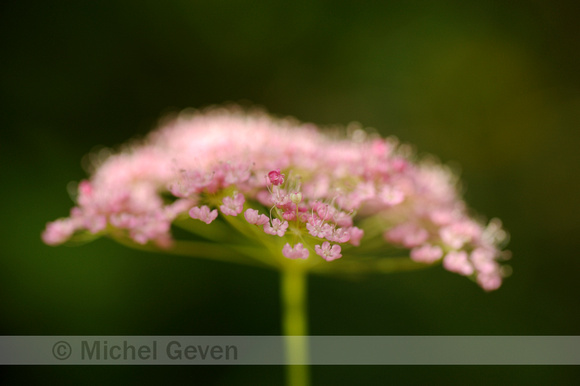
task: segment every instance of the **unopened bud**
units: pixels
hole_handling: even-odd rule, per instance
[[[295,192],[290,194],[290,198],[293,203],[297,205],[298,204],[301,202],[303,197],[301,192]]]

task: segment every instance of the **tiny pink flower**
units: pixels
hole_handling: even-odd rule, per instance
[[[281,209],[286,212],[290,211],[291,212],[295,212],[297,208],[296,204],[290,201],[286,201],[283,205],[278,205],[278,208]],[[290,197],[289,194],[288,197]]]
[[[137,243],[143,245],[147,243],[148,239],[146,234],[145,233],[137,232],[131,232],[131,238]]]
[[[270,199],[270,201],[275,205],[280,208],[292,203],[288,194],[282,189],[276,186],[273,187]]]
[[[429,244],[425,244],[421,246],[413,248],[410,255],[411,259],[417,262],[425,263],[429,264],[435,262],[443,256],[443,250],[438,246],[433,246]]]
[[[466,251],[450,251],[445,257],[443,261],[443,265],[447,270],[458,273],[462,275],[467,276],[471,275],[474,271],[473,267],[469,261]]]
[[[210,188],[210,190],[215,190],[215,187],[211,188],[212,182],[215,183],[214,178],[214,173],[206,173],[195,170],[194,171],[180,170],[178,173],[179,178],[169,185],[169,189],[176,197],[186,197],[191,195],[204,189]]]
[[[389,240],[394,242],[398,242],[409,248],[412,248],[420,245],[427,241],[429,234],[425,229],[411,223],[403,223],[391,229],[385,233],[385,237]]]
[[[125,228],[129,229],[134,228],[138,226],[138,222],[137,218],[133,215],[126,213],[117,213],[119,214],[114,214],[110,216],[110,222],[114,227],[121,228]]]
[[[417,228],[412,232],[408,233],[403,239],[403,243],[406,247],[410,248],[421,244],[427,240],[428,238],[428,233],[425,229],[421,228]]]
[[[300,212],[298,217],[301,222],[308,224],[311,218],[312,217],[310,213],[306,212]]]
[[[285,175],[280,173],[280,169],[275,169],[277,170],[270,171],[268,174],[268,178],[270,182],[274,185],[280,185],[284,183],[284,179]]]
[[[493,274],[479,274],[477,277],[477,281],[480,286],[486,291],[491,291],[499,288],[502,282],[502,279],[499,273],[495,273]]]
[[[404,193],[400,190],[391,186],[385,186],[379,194],[379,197],[385,205],[394,206],[400,204],[405,199]]]
[[[326,236],[328,240],[340,243],[344,243],[349,241],[350,239],[350,232],[349,232],[343,228],[338,228],[333,230],[331,234]]]
[[[333,217],[333,212],[330,206],[329,205],[318,202],[314,205],[313,209],[314,209],[318,215],[318,217],[324,221],[328,221],[332,219]]]
[[[78,187],[79,193],[80,194],[86,196],[91,196],[93,192],[93,188],[90,182],[86,180],[84,180],[80,182]]]
[[[243,164],[239,164],[235,165],[226,163],[224,165],[223,176],[224,184],[229,185],[241,183],[247,181],[250,177],[251,173],[250,169],[247,165]]]
[[[386,154],[389,150],[389,147],[384,139],[376,139],[372,141],[371,148],[372,153],[377,156],[381,156]]]
[[[281,237],[284,236],[285,232],[289,225],[287,221],[282,222],[278,219],[274,219],[272,222],[272,226],[271,227],[269,223],[264,225],[264,232],[271,235],[277,235]]]
[[[285,220],[290,221],[294,220],[296,218],[296,214],[295,211],[285,211],[282,215],[282,216]]]
[[[293,247],[290,246],[289,243],[286,243],[282,250],[283,255],[288,258],[293,259],[298,259],[296,258],[304,259],[308,258],[309,254],[309,251],[300,243],[297,244]]]
[[[352,245],[356,246],[360,246],[360,242],[364,235],[364,231],[361,229],[357,227],[354,226],[349,228],[350,235],[350,239],[349,241]]]
[[[341,211],[337,211],[337,212],[333,214],[333,220],[338,226],[343,227],[352,227],[353,223],[352,216],[349,214]]]
[[[75,225],[71,218],[67,219],[62,219],[58,220],[48,223],[46,229],[42,234],[42,238],[45,243],[49,245],[57,245],[62,243],[69,239],[75,230]]]
[[[205,205],[201,207],[194,207],[190,209],[189,214],[191,218],[200,220],[208,224],[212,222],[217,218],[218,214],[217,210],[215,209],[211,211],[208,206]]]
[[[338,212],[333,206],[319,202],[315,203],[317,204],[314,204],[313,208],[321,219],[325,221],[329,221],[334,220],[337,213]]]
[[[462,221],[458,221],[447,226],[441,229],[439,233],[442,241],[454,249],[460,249],[464,244],[476,239],[482,235],[482,229],[477,225],[470,221],[464,220]]]
[[[83,223],[84,227],[88,229],[91,233],[97,233],[105,229],[107,224],[107,219],[105,216],[101,215],[97,215],[92,218],[85,218]]]
[[[331,247],[330,242],[326,241],[321,245],[315,245],[315,252],[327,261],[335,260],[342,257],[341,252],[341,247],[336,244]]]
[[[444,209],[437,209],[432,211],[429,215],[432,222],[437,225],[446,225],[452,222],[457,218],[457,214],[455,210],[446,208]]]
[[[332,234],[332,228],[321,219],[313,215],[308,221],[306,227],[310,234],[315,237],[324,238]]]
[[[226,215],[236,216],[243,211],[243,205],[245,201],[244,195],[236,192],[233,198],[229,196],[228,197],[224,197],[223,201],[223,205],[220,206],[220,210]]]
[[[392,161],[392,169],[398,172],[402,172],[406,170],[409,166],[409,162],[402,158],[394,158]]]
[[[441,229],[439,233],[442,241],[450,247],[454,249],[460,249],[468,240],[463,234],[457,233],[454,229],[450,227],[446,227]]]
[[[477,248],[471,252],[470,257],[473,264],[478,273],[485,275],[490,275],[498,271],[498,264],[494,259],[496,254],[492,251],[481,248]]]
[[[259,225],[263,225],[268,224],[269,220],[267,216],[263,214],[259,214],[258,210],[251,209],[247,209],[244,214],[245,219],[251,224]]]

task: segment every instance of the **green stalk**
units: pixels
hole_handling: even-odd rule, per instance
[[[288,364],[286,367],[286,377],[288,386],[308,386],[310,383],[308,348],[307,295],[307,271],[298,264],[286,264],[281,271],[281,298],[283,311],[282,320],[282,326],[285,339],[286,361]],[[301,365],[291,363],[301,363]]]

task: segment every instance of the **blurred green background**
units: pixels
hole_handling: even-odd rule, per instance
[[[103,239],[81,247],[47,247],[39,241],[45,222],[67,215],[72,204],[66,190],[67,183],[85,178],[80,160],[96,146],[118,146],[132,137],[145,135],[164,114],[186,108],[233,102],[262,105],[274,114],[326,125],[356,121],[415,145],[418,153],[435,153],[442,161],[460,164],[466,200],[478,213],[502,219],[511,236],[513,274],[497,292],[486,293],[464,278],[438,269],[374,277],[358,282],[312,276],[310,283],[310,331],[314,335],[580,335],[579,187],[580,183],[580,13],[576,1],[440,1],[436,2],[300,1],[39,1],[4,1],[0,7],[0,122],[1,214],[0,305],[1,335],[280,335],[277,273],[186,258],[140,253]],[[512,367],[434,367],[349,366],[313,368],[314,385],[413,383],[478,384],[574,384],[580,377],[576,366]],[[283,384],[282,367],[96,367],[12,368],[12,382],[58,377],[63,384],[150,383],[188,381],[195,384]]]

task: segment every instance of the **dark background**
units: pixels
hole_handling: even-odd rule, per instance
[[[481,214],[502,219],[511,236],[513,274],[497,292],[486,293],[463,277],[435,268],[419,272],[370,277],[360,283],[313,276],[309,283],[310,332],[319,335],[580,335],[579,258],[580,72],[580,13],[572,1],[412,1],[408,2],[324,1],[4,1],[0,7],[0,156],[1,186],[0,335],[279,335],[278,277],[275,272],[184,258],[135,252],[105,239],[80,247],[47,247],[39,241],[45,222],[67,215],[72,204],[66,190],[67,183],[85,178],[80,160],[96,146],[118,146],[132,137],[145,135],[164,114],[186,108],[233,102],[262,105],[274,114],[325,125],[358,122],[415,145],[418,153],[435,153],[444,162],[459,163],[467,202]],[[406,383],[455,384],[572,384],[580,378],[578,367],[541,366],[423,367],[362,366],[313,368],[314,385]],[[283,367],[96,367],[13,368],[12,381],[56,379],[71,384],[190,382],[196,384],[283,384]]]

